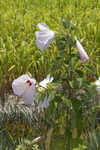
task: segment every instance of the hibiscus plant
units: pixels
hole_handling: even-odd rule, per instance
[[[13,90],[15,94],[22,97],[26,105],[32,105],[36,107],[41,115],[41,133],[43,137],[44,141],[45,149],[47,150],[52,149],[54,143],[55,143],[56,149],[59,149],[59,143],[56,142],[57,136],[60,140],[63,139],[63,144],[61,149],[65,149],[70,150],[74,148],[83,147],[85,150],[87,146],[83,146],[86,144],[84,141],[86,134],[95,127],[95,115],[94,111],[96,103],[95,98],[96,93],[95,90],[94,85],[91,85],[84,73],[85,69],[85,65],[88,64],[90,58],[87,53],[84,49],[81,43],[83,43],[85,48],[84,39],[79,41],[76,37],[79,31],[78,32],[77,26],[71,23],[68,24],[66,20],[63,19],[62,24],[62,29],[58,32],[50,30],[48,26],[43,23],[39,23],[38,26],[40,29],[40,31],[36,31],[36,44],[39,49],[36,50],[38,51],[42,50],[43,56],[44,56],[45,51],[50,51],[51,54],[53,50],[53,44],[56,44],[57,54],[52,61],[51,65],[52,65],[51,69],[46,78],[42,81],[38,83],[35,79],[30,77],[26,74],[22,75],[13,81],[12,86]],[[87,72],[91,75],[91,70]],[[52,145],[53,139],[55,141]]]

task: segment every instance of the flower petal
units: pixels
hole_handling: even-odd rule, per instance
[[[23,97],[25,105],[26,104],[32,104],[36,96],[35,87],[36,80],[32,78],[31,78],[26,74],[24,75],[23,75],[14,80],[12,84],[12,88],[14,93],[19,96]]]
[[[34,101],[37,95],[36,93],[34,84],[31,85],[33,86],[31,86],[23,93],[22,98],[24,99],[24,103],[27,104],[33,104]]]
[[[96,91],[99,92],[100,92],[100,76],[99,79],[95,82],[96,86]]]
[[[47,76],[44,80],[39,83],[39,85],[45,88],[46,88],[47,84],[53,81],[53,77],[50,77],[50,75],[47,75]]]
[[[39,29],[41,30],[45,30],[49,29],[47,25],[44,23],[38,23],[37,27],[41,28]]]
[[[36,37],[36,44],[39,49],[43,50],[47,48],[54,39],[55,34],[56,33],[51,30],[49,30],[48,26],[44,25],[46,24],[40,23],[39,22],[38,26],[40,29],[40,31],[36,31],[35,33]]]
[[[86,61],[88,61],[89,58],[87,54],[78,40],[76,40],[76,45],[81,59],[84,64]]]
[[[43,42],[47,40],[48,36],[49,36],[47,31],[37,31],[35,32],[37,39],[38,40],[39,40]]]
[[[27,88],[26,81],[30,79],[28,75],[24,74],[26,75],[23,75],[19,77],[12,82],[12,88],[15,94],[19,96],[21,96]]]

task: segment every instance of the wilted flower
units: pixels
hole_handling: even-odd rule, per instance
[[[76,45],[81,59],[84,64],[86,61],[88,61],[89,58],[87,54],[82,46],[78,40],[76,40]]]
[[[33,104],[34,100],[36,96],[35,87],[36,80],[32,78],[31,78],[26,74],[25,74],[21,76],[16,79],[12,82],[12,87],[13,91],[16,95],[20,96],[24,99],[24,103],[27,104]]]
[[[99,78],[96,82],[96,91],[99,92],[100,92],[100,76]]]
[[[44,80],[39,83],[40,86],[44,88],[46,88],[47,84],[53,81],[53,77],[50,77],[50,75],[47,75],[47,76]]]
[[[36,43],[39,49],[44,50],[48,47],[53,40],[54,40],[55,32],[49,29],[47,25],[43,23],[40,23],[37,25],[40,29],[40,31],[35,32],[36,36]]]

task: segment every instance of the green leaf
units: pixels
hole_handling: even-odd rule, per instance
[[[79,77],[83,77],[84,76],[83,71],[79,70],[80,69],[76,69],[75,71],[78,75]]]
[[[91,73],[96,76],[96,71],[95,73],[93,69],[91,69],[93,68],[87,65],[84,65],[84,68]]]

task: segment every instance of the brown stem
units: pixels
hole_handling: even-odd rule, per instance
[[[51,137],[53,132],[53,128],[51,128],[47,133],[47,135],[45,143],[45,150],[50,150]]]

